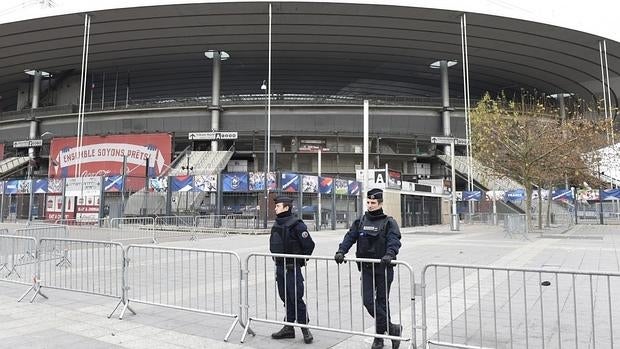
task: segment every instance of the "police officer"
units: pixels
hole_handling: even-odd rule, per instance
[[[403,326],[391,323],[389,305],[389,293],[394,274],[392,261],[395,260],[401,246],[401,236],[398,224],[394,219],[383,212],[383,191],[379,189],[372,189],[367,192],[367,212],[352,224],[339,247],[334,259],[339,264],[344,263],[345,255],[353,244],[357,244],[356,257],[360,258],[381,259],[381,264],[369,263],[362,263],[357,265],[361,269],[362,289],[362,296],[364,305],[369,314],[375,318],[376,334],[383,334],[387,331],[389,335],[400,336]],[[371,347],[373,349],[379,349],[384,347],[384,342],[382,338],[375,338]],[[392,340],[392,348],[398,348],[401,342],[397,340]],[[372,298],[376,292],[376,299]]]
[[[277,216],[271,231],[270,242],[270,252],[280,254],[312,255],[315,245],[304,222],[292,213],[292,198],[285,196],[277,196],[275,200],[275,212]],[[305,265],[305,259],[297,258],[283,258],[279,257],[275,259],[276,269],[276,279],[279,295],[286,308],[286,321],[291,323],[308,324],[308,318],[306,305],[303,299],[304,291],[304,279],[300,268]],[[294,326],[285,325],[280,331],[272,334],[272,339],[295,338]],[[304,341],[307,345],[313,341],[313,337],[309,329],[301,328]]]

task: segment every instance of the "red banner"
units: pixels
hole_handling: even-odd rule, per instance
[[[0,160],[3,160],[4,158],[4,147],[5,147],[3,143],[0,143]]]
[[[149,165],[149,176],[159,176],[171,162],[172,144],[172,135],[165,133],[156,134],[135,134],[100,136],[83,136],[82,145],[78,152],[76,137],[54,138],[51,142],[50,153],[49,178],[66,177],[105,176],[119,175],[123,174],[123,164],[126,160],[125,175],[145,177],[147,160]],[[80,169],[78,174],[78,164]]]

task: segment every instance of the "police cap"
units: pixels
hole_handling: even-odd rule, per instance
[[[293,201],[294,200],[290,197],[282,195],[278,196],[274,199],[275,204],[280,203],[281,203],[290,205]]]
[[[370,199],[382,200],[383,198],[383,190],[381,189],[376,188],[369,190],[367,193],[367,198]]]

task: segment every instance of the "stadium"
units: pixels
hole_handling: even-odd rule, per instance
[[[565,162],[586,163],[585,157],[617,158],[615,143],[620,36],[613,25],[618,5],[596,1],[581,7],[541,2],[421,0],[289,1],[105,0],[3,0],[0,6],[0,278],[1,348],[311,348],[506,348],[615,347],[620,339],[620,260],[617,250],[620,198],[615,167],[568,167]],[[511,155],[511,151],[481,151],[478,145],[520,138],[518,116],[491,112],[481,118],[490,123],[481,142],[478,108],[491,95],[532,100],[542,112],[528,135],[547,141],[536,146],[549,157],[537,163],[538,177],[519,175],[519,164],[500,176],[484,160]],[[563,155],[549,151],[568,139],[575,141]],[[571,176],[565,169],[587,172],[587,177]]]
[[[417,7],[396,0],[385,3],[363,2],[158,2],[140,7],[89,5],[80,10],[63,8],[61,1],[45,1],[29,5],[23,2],[2,18],[0,42],[0,138],[3,149],[0,175],[6,184],[2,217],[62,219],[157,215],[242,214],[259,218],[271,211],[267,197],[289,191],[306,218],[326,227],[346,226],[361,208],[357,193],[370,185],[390,188],[387,202],[403,226],[436,224],[449,221],[451,181],[448,145],[433,143],[434,137],[468,138],[467,112],[485,92],[514,94],[526,89],[551,97],[548,102],[570,109],[590,107],[592,118],[615,118],[618,103],[616,70],[620,49],[617,41],[575,29],[483,12],[434,8],[423,2]],[[488,190],[490,185],[467,171],[467,145],[457,145],[455,190],[466,191],[470,180],[477,189]],[[73,189],[71,178],[96,178],[86,196],[82,179]],[[374,175],[367,184],[361,183],[360,171],[369,168]],[[368,101],[368,136],[364,135],[364,101]],[[92,201],[81,210],[70,200]],[[521,212],[515,205],[504,204],[500,210]],[[63,187],[73,194],[60,196]]]

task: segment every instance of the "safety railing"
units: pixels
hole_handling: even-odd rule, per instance
[[[164,228],[172,226],[177,227],[194,227],[194,222],[195,216],[156,216],[155,219],[155,224],[156,228],[162,227]]]
[[[229,228],[236,229],[254,229],[258,228],[259,221],[256,216],[252,215],[227,215],[224,222],[224,225]]]
[[[242,307],[242,295],[241,262],[240,258],[235,252],[225,251],[137,245],[129,245],[126,252],[128,261],[127,272],[127,303],[132,302],[155,305],[234,318],[233,322],[223,340],[227,341],[233,329],[241,321]],[[118,318],[124,318],[124,309]]]
[[[194,217],[194,226],[198,228],[222,228],[226,219],[227,215],[202,215]]]
[[[112,236],[112,240],[117,241],[132,241],[137,242],[134,240],[150,240],[155,243],[157,242],[154,225],[156,220],[152,217],[124,217],[120,218],[111,218],[108,225]]]
[[[0,232],[0,280],[30,285],[34,276],[36,275],[36,238],[30,237],[8,235],[8,230],[2,229]]]
[[[495,218],[493,213],[463,213],[464,221],[467,224],[486,224],[491,225],[496,224],[493,222],[497,220],[497,215],[496,213]]]
[[[67,238],[69,234],[67,227],[62,225],[57,225],[48,224],[44,225],[34,225],[26,228],[16,229],[13,235],[20,236],[35,237],[33,238],[40,239],[45,237],[60,238]]]
[[[471,265],[431,264],[424,267],[422,274],[422,288],[423,342],[445,347],[542,348],[568,348],[589,347],[613,348],[620,339],[620,306],[615,298],[620,292],[620,273],[520,268],[507,268]]]
[[[526,218],[525,214],[500,214],[499,217],[500,221],[503,221],[503,229],[505,233],[504,237],[505,236],[512,238],[516,234],[522,235],[520,236],[529,241],[529,237],[527,235]]]
[[[337,265],[332,257],[252,253],[245,260],[246,286],[247,327],[240,342],[244,342],[252,322],[260,322],[287,325],[335,332],[415,343],[415,316],[414,275],[411,266],[405,262],[395,261],[392,273],[388,272],[389,268],[381,267],[380,260],[350,258],[347,264]],[[288,292],[284,292],[279,296],[275,278],[276,270],[274,258],[305,259],[305,268],[293,268],[282,279]],[[288,322],[286,316],[289,306],[288,299],[302,295],[306,305],[307,317],[302,315],[302,323]],[[369,311],[377,315],[377,309],[384,309],[391,307],[391,321],[386,318],[386,323],[378,322],[368,315]],[[388,299],[373,301],[376,292],[387,291],[380,285],[388,285],[387,279],[394,277]],[[363,263],[365,268],[370,268],[376,277],[360,278],[356,263]],[[386,327],[387,334],[377,332],[376,326]],[[294,310],[295,318],[299,321],[298,307]],[[397,331],[393,331],[396,326],[404,326]],[[376,285],[382,291],[374,291]],[[298,288],[298,280],[302,282]],[[310,321],[305,323],[304,318]]]
[[[103,227],[108,220],[104,218],[98,218],[84,217],[86,218],[68,219],[58,219],[54,221],[54,224],[72,226],[96,226]]]
[[[123,266],[125,258],[123,246],[119,243],[103,241],[68,239],[42,238],[39,242],[39,276],[41,288],[53,288],[111,297],[121,300],[123,296]],[[60,255],[51,251],[61,251]],[[33,299],[38,294],[34,293]]]

